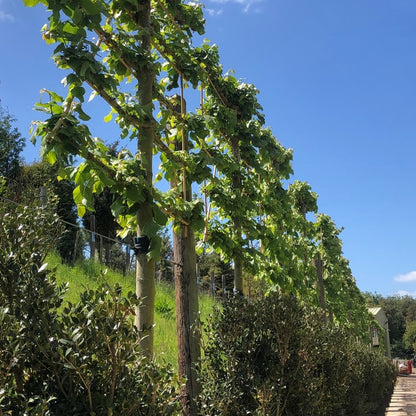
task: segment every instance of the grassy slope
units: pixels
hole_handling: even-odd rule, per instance
[[[68,282],[69,288],[64,300],[74,303],[78,302],[79,293],[86,289],[92,289],[98,286],[104,279],[111,285],[117,282],[121,285],[126,292],[131,291],[135,292],[135,276],[133,272],[124,276],[120,273],[108,269],[104,276],[105,266],[88,261],[78,263],[75,267],[71,267],[61,264],[59,256],[51,254],[47,259],[50,268],[56,268],[55,276],[58,283],[64,283]],[[175,311],[175,297],[173,287],[167,284],[158,284],[156,290],[155,313],[155,352],[157,360],[163,360],[170,363],[175,367],[177,366],[176,326]],[[202,320],[210,314],[214,303],[212,299],[204,295],[200,295],[199,304]]]

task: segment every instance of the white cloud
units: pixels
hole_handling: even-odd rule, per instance
[[[242,6],[243,10],[245,13],[249,12],[253,5],[263,2],[265,0],[208,0],[210,1],[208,2],[221,4],[234,3]],[[259,9],[255,9],[256,12]]]
[[[9,13],[8,13],[4,11],[2,5],[3,7],[4,0],[0,0],[0,21],[8,21],[13,22],[14,20],[14,16]]]
[[[405,274],[399,275],[394,278],[395,281],[400,282],[416,282],[416,271],[412,271],[410,272]]]
[[[7,13],[1,10],[0,11],[0,21],[10,21],[10,22],[14,21],[14,19],[13,15]]]
[[[211,16],[217,16],[222,14],[223,13],[223,9],[222,8],[217,10],[215,9],[210,8],[206,8],[205,10],[207,14],[209,14]]]

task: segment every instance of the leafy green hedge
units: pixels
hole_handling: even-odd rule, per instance
[[[204,359],[201,370],[201,381],[203,388],[200,398],[201,415],[290,415],[297,416],[308,415],[315,416],[370,415],[386,402],[393,388],[397,372],[390,361],[359,341],[346,330],[326,322],[319,312],[302,305],[294,297],[273,295],[252,303],[244,299],[234,299],[217,311],[206,329],[208,341],[204,348]]]

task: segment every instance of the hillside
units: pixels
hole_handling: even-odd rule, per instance
[[[104,265],[87,260],[85,261],[80,261],[73,267],[62,264],[59,257],[55,254],[50,254],[47,259],[49,267],[55,270],[56,279],[58,284],[68,283],[68,290],[65,296],[65,300],[75,304],[79,300],[79,295],[83,290],[96,288],[101,282],[105,281],[111,285],[118,282],[126,293],[130,291],[135,291],[135,276],[133,271],[124,276],[119,272],[106,268]],[[155,320],[155,342],[154,349],[157,360],[167,362],[176,367],[177,361],[176,329],[175,306],[175,295],[173,286],[167,283],[161,283],[156,285]],[[211,312],[215,301],[202,293],[199,298],[199,306],[201,315],[201,319],[205,319]]]

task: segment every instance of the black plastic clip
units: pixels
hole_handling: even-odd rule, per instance
[[[149,249],[150,241],[148,237],[146,236],[135,236],[133,240],[134,243],[133,248],[134,253],[136,256],[140,254],[147,254]]]

